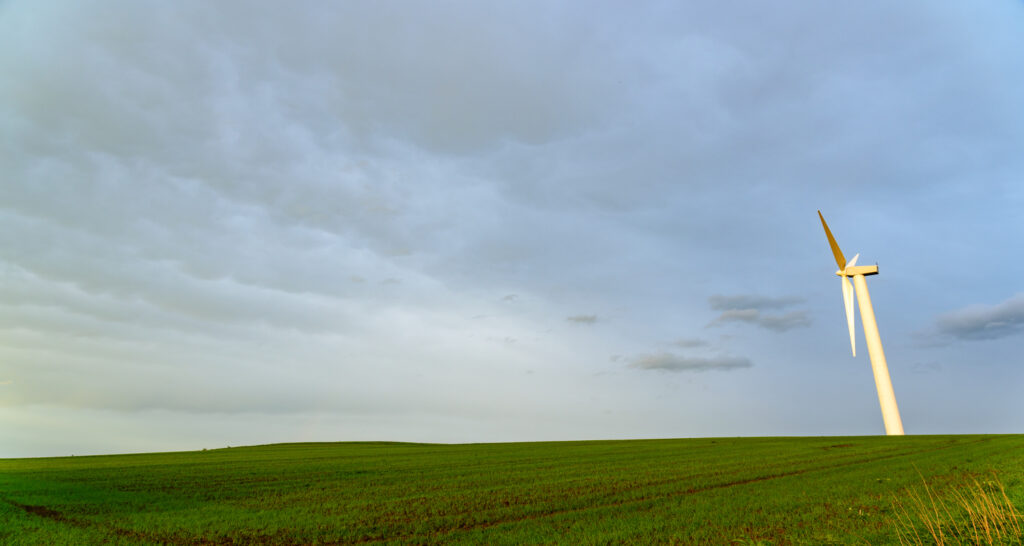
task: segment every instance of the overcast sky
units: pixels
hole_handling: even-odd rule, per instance
[[[857,358],[851,358],[839,277],[816,212],[821,209],[844,252],[881,269],[868,283],[907,433],[1024,433],[1024,252],[1024,6],[1019,2],[641,2],[209,2],[5,0],[0,12],[0,457],[192,449],[291,441],[376,440],[458,442],[660,437],[882,434],[884,429],[859,319]]]

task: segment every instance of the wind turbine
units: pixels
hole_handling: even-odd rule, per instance
[[[854,289],[859,303],[860,313],[886,431],[886,435],[903,435],[904,432],[876,322],[866,282],[865,276],[878,274],[878,266],[857,266],[858,253],[848,264],[819,209],[819,215],[837,264],[839,268],[836,274],[841,277],[843,295],[852,351],[855,357],[854,298]],[[854,282],[851,288],[850,277]]]

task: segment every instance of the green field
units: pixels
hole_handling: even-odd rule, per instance
[[[387,443],[322,443],[273,445],[177,453],[0,460],[0,544],[168,544],[529,543],[889,544],[895,541],[893,498],[927,482],[936,495],[967,482],[1002,483],[1012,503],[1024,508],[1024,435],[693,439],[448,445]]]

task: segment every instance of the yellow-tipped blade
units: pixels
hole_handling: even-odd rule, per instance
[[[832,251],[836,260],[836,262],[840,271],[844,270],[846,266],[846,260],[842,253],[820,211],[819,209],[818,213],[825,231]]]
[[[854,289],[848,277],[844,276],[841,279],[843,296],[850,338],[852,355],[856,357],[855,340],[854,302]]]

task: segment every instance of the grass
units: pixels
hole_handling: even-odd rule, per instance
[[[955,477],[952,482],[936,486],[922,477],[920,488],[909,488],[894,498],[897,524],[896,529],[899,542],[906,545],[943,544],[1024,544],[1022,525],[1024,519],[1010,499],[997,473],[993,471],[986,475],[963,475]]]
[[[927,522],[913,516],[912,493],[919,484],[952,484],[964,476],[985,476],[997,470],[1003,486],[998,493],[979,479],[979,485],[989,498],[1010,507],[1024,505],[1024,435],[699,439],[448,445],[381,443],[284,444],[180,453],[0,460],[0,543],[7,544],[416,544],[629,543],[726,544],[898,544],[902,532],[928,537]],[[931,485],[931,494],[958,489]]]

